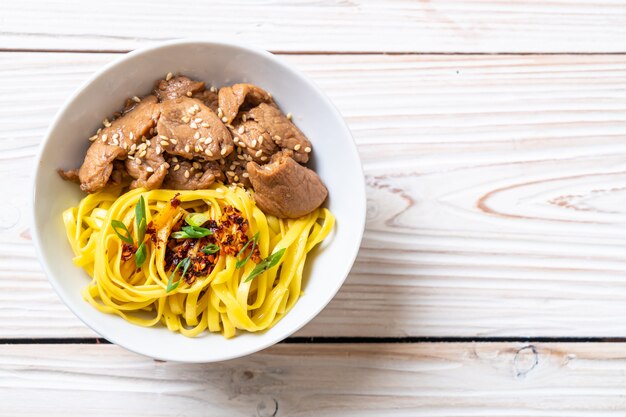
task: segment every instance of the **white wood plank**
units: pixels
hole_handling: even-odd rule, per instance
[[[626,56],[333,56],[315,55],[286,57],[318,82],[343,112],[358,143],[367,178],[369,211],[365,238],[355,268],[337,297],[314,322],[297,334],[303,336],[623,336],[626,328],[625,192],[626,166]],[[0,337],[52,337],[93,336],[55,299],[35,259],[28,232],[29,177],[35,150],[53,113],[72,89],[91,72],[114,56],[103,54],[56,54],[0,53],[0,176],[0,318]]]
[[[444,0],[423,1],[407,0],[342,0],[290,1],[275,0],[234,2],[225,0],[212,1],[190,0],[184,6],[165,0],[113,1],[79,0],[61,1],[23,0],[18,4],[8,1],[0,3],[0,48],[28,48],[58,50],[128,50],[171,38],[194,37],[233,40],[255,44],[266,49],[285,51],[352,51],[421,52],[625,52],[626,5],[621,0],[606,0],[600,3],[588,0],[557,0],[548,2],[537,0],[511,1],[486,0],[482,1]]]
[[[279,345],[249,357],[218,364],[190,365],[157,362],[127,352],[113,345],[0,345],[0,416],[160,416],[164,415],[241,416],[403,416],[508,417],[512,416],[573,417],[621,416],[626,412],[624,376],[626,372],[626,345],[622,344],[469,344]]]

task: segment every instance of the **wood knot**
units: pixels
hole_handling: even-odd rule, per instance
[[[525,378],[538,364],[538,354],[536,348],[532,345],[528,345],[518,350],[515,356],[513,361],[514,371],[516,378],[521,379]]]
[[[257,406],[257,417],[276,417],[278,410],[278,403],[276,399],[272,398],[266,398],[261,400]]]

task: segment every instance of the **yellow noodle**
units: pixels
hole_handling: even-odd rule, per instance
[[[298,219],[280,219],[263,213],[255,204],[249,192],[243,189],[216,184],[208,190],[187,191],[134,189],[123,194],[121,188],[114,188],[86,196],[77,206],[68,209],[62,214],[67,236],[75,256],[73,262],[84,269],[93,279],[82,293],[85,300],[104,313],[117,315],[132,323],[143,326],[163,325],[188,337],[196,337],[205,331],[220,332],[226,337],[232,337],[240,330],[255,332],[263,331],[271,327],[293,307],[302,293],[302,275],[308,252],[329,235],[334,225],[334,216],[326,209],[319,209]],[[147,223],[152,223],[160,242],[167,241],[172,227],[179,222],[186,212],[206,212],[212,219],[219,220],[224,207],[231,205],[238,209],[249,222],[249,236],[259,233],[258,246],[262,259],[284,248],[284,253],[277,266],[264,272],[249,282],[244,282],[256,265],[251,259],[242,268],[236,268],[236,260],[234,256],[219,254],[214,270],[205,277],[199,277],[190,285],[183,283],[168,293],[167,286],[171,271],[165,270],[165,245],[146,240],[148,260],[137,270],[133,259],[122,261],[122,243],[111,226],[111,220],[122,220],[136,242],[138,232],[135,227],[135,207],[141,195],[145,198]],[[177,193],[181,203],[178,209],[169,203]]]

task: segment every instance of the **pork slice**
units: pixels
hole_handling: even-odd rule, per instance
[[[163,183],[163,188],[179,190],[187,190],[206,189],[216,181],[224,181],[224,176],[219,163],[215,161],[209,161],[203,162],[186,160],[178,157],[170,157],[168,160],[170,168]]]
[[[166,152],[173,155],[181,156],[186,159],[217,160],[230,154],[233,150],[233,144],[232,137],[227,127],[222,123],[214,112],[198,99],[182,97],[174,100],[168,100],[162,103],[162,111],[157,126],[157,132],[159,136],[161,145]]]
[[[279,152],[272,157],[272,161],[268,164],[261,166],[254,162],[248,162],[247,169],[252,186],[255,192],[254,197],[257,204],[264,212],[281,218],[298,218],[311,212],[320,206],[326,198],[328,193],[326,188],[317,174],[313,171],[299,164],[289,156],[289,152]]]
[[[124,151],[120,146],[108,144],[100,141],[95,141],[88,149],[83,163],[78,172],[80,183],[80,188],[87,193],[93,193],[98,191],[106,186],[113,170],[113,162],[118,158],[123,157]]]
[[[158,138],[153,138],[146,142],[145,154],[142,158],[137,155],[128,157],[125,162],[125,166],[128,173],[133,179],[130,185],[131,188],[145,188],[149,190],[159,188],[161,185],[168,171],[169,165],[165,160],[161,151],[158,147]],[[138,153],[143,155],[143,152]]]
[[[161,80],[156,83],[154,92],[160,101],[175,99],[181,97],[187,97],[204,90],[205,87],[205,83],[192,80],[185,76],[180,75],[172,78],[169,80]]]
[[[262,103],[245,113],[247,120],[251,119],[257,122],[261,128],[265,129],[271,136],[275,143],[283,149],[288,149],[293,151],[293,157],[297,162],[306,163],[309,158],[309,154],[312,150],[311,142],[307,138],[277,107]]]
[[[218,102],[218,97],[217,93],[209,90],[204,90],[193,94],[192,97],[200,100],[208,107],[214,112],[217,113],[219,105]]]
[[[257,106],[261,103],[271,103],[272,99],[269,93],[259,87],[252,84],[240,83],[232,86],[222,87],[219,91],[218,95],[219,107],[222,111],[225,118],[226,123],[231,123],[237,116],[240,110],[244,111],[251,107]]]
[[[280,150],[274,142],[268,132],[257,122],[253,120],[247,120],[243,123],[240,119],[230,130],[233,135],[233,140],[237,146],[241,149],[241,153],[249,156],[248,160],[252,160],[261,164],[268,162],[273,154]]]

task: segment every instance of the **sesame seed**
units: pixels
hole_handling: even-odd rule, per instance
[[[305,147],[304,151],[307,153],[310,153],[311,152],[311,148],[309,147]]]
[[[162,153],[162,149],[160,145],[157,145],[155,151],[157,155],[161,154]]]
[[[136,158],[134,156],[130,155],[128,155],[127,158],[131,160],[133,160]]]
[[[197,147],[198,150],[195,152],[201,152],[205,149],[201,146],[199,144]]]
[[[261,161],[266,161],[268,159],[267,156],[263,156],[259,159],[261,159]]]
[[[177,144],[177,140],[175,139],[169,139],[169,142],[175,145]]]
[[[107,140],[107,134],[103,134],[101,138],[102,142],[106,142]]]
[[[220,153],[223,157],[227,152],[227,149],[226,148],[222,148],[220,152]]]
[[[247,178],[249,177],[249,174],[246,172],[245,171],[242,175],[242,177]]]
[[[221,118],[222,122],[226,123],[227,121],[228,123],[228,118],[225,116]]]
[[[187,109],[187,113],[191,114],[191,115],[195,114],[195,109],[192,105],[192,107],[190,107]]]
[[[137,145],[133,143],[130,148],[130,151],[133,152],[137,149]]]
[[[95,133],[99,134],[100,134],[100,133],[102,130],[102,128],[98,128],[97,132]]]
[[[177,163],[178,162],[178,158],[174,156],[172,159],[173,162]]]
[[[129,138],[132,140],[134,140],[134,133],[132,132],[129,133]]]
[[[238,143],[238,147],[239,146],[242,148],[246,148],[246,145],[243,141],[239,141]]]
[[[127,150],[128,148],[128,146],[126,142],[123,142],[121,145],[124,150]]]
[[[184,116],[180,119],[184,122],[182,123],[189,123],[190,119],[188,116]]]
[[[118,146],[119,144],[119,140],[117,139],[113,139],[112,142],[112,144]]]
[[[196,123],[200,123],[202,122],[202,118],[195,118],[194,121]]]
[[[119,134],[118,133],[114,133],[112,136],[112,139],[115,140],[119,138]]]
[[[190,151],[190,147],[187,143],[184,148],[185,152],[189,153]]]
[[[201,111],[200,110],[200,108],[198,104],[194,104],[194,107],[193,105],[195,112]]]
[[[257,143],[257,140],[252,140],[251,143],[251,147],[254,147],[252,148],[256,147]]]
[[[195,122],[191,122],[190,125],[191,128],[196,129],[198,128],[197,124]]]
[[[178,164],[176,164],[173,169],[173,171],[176,171],[180,169],[180,165]]]
[[[222,118],[221,117],[223,116],[223,112],[221,108],[219,107],[218,106],[217,113],[218,117]]]
[[[224,165],[225,164],[225,160],[223,158],[219,160],[220,165]]]
[[[240,126],[238,130],[239,135],[240,134],[242,134],[246,131],[245,130],[244,126]]]
[[[187,91],[186,94],[189,98],[190,97],[192,96],[192,92],[191,91]]]
[[[107,118],[105,118],[102,123],[104,123],[102,124],[106,127],[110,127],[111,125],[111,124]]]
[[[155,171],[154,170],[153,168],[148,166],[146,169],[146,171],[151,173]]]
[[[195,178],[199,178],[202,177],[203,173],[204,172],[199,172],[195,174]]]
[[[184,174],[185,178],[189,178],[190,176],[189,170],[185,170]]]
[[[201,127],[208,128],[210,127],[210,124],[206,122],[203,122],[201,125]]]
[[[141,158],[145,156],[147,152],[148,151],[144,150],[137,156]]]
[[[210,149],[206,149],[205,152],[208,156],[212,157],[213,155],[213,154]]]
[[[287,119],[290,120],[292,120],[292,113],[288,113],[287,115]]]
[[[255,154],[256,157],[260,157],[263,153],[262,150],[258,150]]]
[[[296,151],[299,151],[301,147],[301,146],[300,144],[296,144],[294,147],[295,152]]]
[[[140,165],[142,164],[142,160],[137,157],[136,162],[139,166]]]
[[[241,155],[237,155],[237,158],[241,160],[242,160],[246,159]]]
[[[147,140],[145,136],[142,136],[141,139],[142,142],[146,142],[146,140]]]
[[[139,97],[135,96],[133,96],[132,99],[134,101],[137,103],[138,103],[142,100]]]
[[[239,141],[239,139],[240,138],[237,137],[233,138],[234,143],[236,143],[236,145]]]
[[[201,164],[195,161],[194,161],[192,165],[193,165],[194,168],[199,169],[202,167]]]
[[[94,135],[90,137],[89,140],[89,141],[93,141],[92,142],[96,140],[97,139],[97,135]]]
[[[194,139],[198,140],[199,138],[200,140],[200,132],[195,132],[194,137]]]
[[[236,174],[232,171],[228,171],[225,173],[229,176],[233,176]]]
[[[229,168],[230,170],[234,170],[235,169],[235,165],[233,164],[231,164]]]
[[[276,141],[280,141],[281,139],[281,137],[277,135],[275,137],[274,135],[274,140]]]
[[[262,137],[261,135],[258,140],[259,145],[261,145],[263,143],[264,139],[263,135]]]
[[[168,81],[172,79],[173,75],[171,72],[168,72],[165,79],[167,80],[165,81]]]
[[[210,89],[210,91],[215,93],[216,92],[218,91],[216,87],[215,86],[211,86]]]
[[[160,143],[160,145],[164,146],[168,146],[169,144],[170,143],[166,140],[161,140]]]
[[[137,150],[145,150],[147,147],[147,143],[143,142],[145,143],[141,143],[137,148]]]
[[[245,122],[247,121],[247,116],[245,113],[242,117],[242,121]]]

